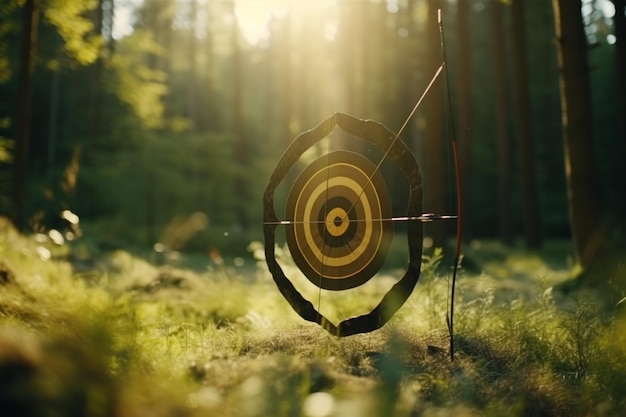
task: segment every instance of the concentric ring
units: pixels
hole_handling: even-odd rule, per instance
[[[406,242],[408,247],[409,261],[404,275],[383,297],[377,306],[368,313],[348,318],[336,324],[331,321],[308,300],[298,290],[286,275],[276,257],[276,231],[279,227],[287,229],[294,224],[293,217],[289,220],[277,217],[275,205],[275,194],[278,186],[284,182],[289,172],[309,149],[330,135],[336,127],[351,135],[359,138],[384,153],[383,159],[391,161],[397,166],[408,181],[408,203],[406,209],[406,218],[418,218],[423,213],[421,176],[419,166],[414,156],[405,143],[398,139],[397,135],[383,125],[375,121],[358,119],[345,113],[335,113],[310,130],[300,134],[292,141],[276,165],[263,194],[263,226],[265,259],[269,270],[278,288],[293,309],[305,320],[317,323],[331,334],[341,337],[373,331],[385,325],[408,298],[419,280],[422,257],[422,246],[423,226],[421,221],[408,221],[406,228]],[[358,222],[350,222],[342,236],[348,237],[347,233],[356,233]],[[334,207],[343,207],[347,199],[338,193],[336,202],[332,203]],[[335,243],[338,248],[340,243],[330,233],[325,236],[327,244]],[[325,223],[330,211],[320,213],[317,225]],[[345,211],[363,220],[362,214],[357,216],[349,208]],[[382,190],[382,188],[374,184],[375,189]],[[320,234],[324,236],[324,228],[322,228]],[[374,182],[380,182],[373,177]]]
[[[388,253],[393,234],[390,201],[383,177],[370,160],[356,153],[347,151],[334,151],[322,156],[307,166],[300,174],[294,183],[287,198],[285,218],[290,221],[286,228],[287,243],[295,263],[308,279],[318,287],[331,290],[342,290],[356,287],[368,281],[383,265]]]

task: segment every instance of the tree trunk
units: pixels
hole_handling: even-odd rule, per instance
[[[461,170],[463,181],[463,186],[467,189],[472,189],[470,156],[471,142],[471,90],[470,37],[469,23],[470,13],[470,5],[468,0],[461,0],[457,2],[458,50],[458,139],[460,150]],[[472,224],[471,213],[467,204],[464,204],[462,213],[465,224]],[[467,232],[471,228],[464,228]]]
[[[102,54],[102,47],[99,47],[98,56],[94,64],[93,71],[93,82],[91,88],[91,126],[90,139],[88,143],[88,149],[87,156],[91,158],[93,149],[98,144],[100,135],[102,108],[101,103],[102,99],[101,88],[103,67]],[[94,24],[95,32],[104,39],[103,27],[104,13],[103,7],[104,5],[104,0],[98,0],[97,6],[95,11],[94,20]]]
[[[49,126],[48,131],[46,169],[46,177],[48,182],[51,182],[54,176],[56,161],[56,151],[57,143],[59,106],[61,77],[61,72],[59,67],[52,70],[52,76],[50,96]],[[61,42],[60,37],[57,33],[55,36],[55,59],[59,60],[60,52],[60,46]]]
[[[291,58],[292,54],[291,31],[291,21],[292,19],[291,12],[288,12],[281,25],[280,31],[282,38],[280,45],[283,47],[276,52],[280,57],[280,70],[282,75],[281,79],[282,97],[281,95],[282,107],[281,122],[283,139],[285,148],[294,138],[294,132],[292,129],[292,73],[293,71]]]
[[[512,186],[510,160],[510,143],[507,128],[508,121],[507,110],[506,62],[505,57],[503,4],[499,1],[492,1],[492,33],[494,41],[494,52],[495,115],[498,185],[498,214],[499,234],[502,241],[508,245],[513,243],[511,192]]]
[[[197,17],[197,0],[190,0],[190,9],[188,19],[192,23],[190,31],[188,64],[189,62],[189,76],[187,81],[188,95],[187,113],[190,120],[192,131],[196,131],[198,127],[197,94],[196,90],[197,88],[196,82],[197,76],[196,68],[197,64],[196,55],[197,57],[197,41],[196,37]]]
[[[206,32],[206,38],[204,42],[207,59],[206,60],[206,79],[207,87],[206,91],[207,103],[205,111],[203,112],[206,116],[206,130],[211,131],[219,131],[221,127],[218,109],[216,102],[217,92],[216,92],[214,76],[213,75],[217,66],[215,56],[212,28],[215,26],[213,20],[214,19],[213,10],[211,7],[212,2],[207,2],[205,5],[207,17],[206,22],[207,27]]]
[[[616,74],[618,74],[617,80],[618,86],[617,90],[619,107],[621,116],[626,113],[626,80],[622,75],[626,73],[626,0],[612,0],[615,7],[614,24],[614,34],[616,38],[615,47],[616,60],[617,70]],[[621,139],[622,143],[626,142],[626,118],[620,116],[619,120],[621,124]]]
[[[524,15],[525,11],[523,0],[513,0],[512,6],[513,54],[516,99],[517,105],[515,111],[516,126],[518,145],[523,201],[524,231],[526,246],[530,248],[540,247],[542,242],[539,204],[534,159],[534,148],[531,127],[528,72],[525,21]]]
[[[35,61],[35,49],[37,34],[38,15],[35,0],[26,0],[24,7],[22,39],[17,103],[16,134],[14,169],[13,219],[16,227],[23,230],[26,226],[26,212],[25,214],[28,165],[29,141],[32,98],[32,79]]]
[[[424,188],[424,206],[426,211],[437,213],[443,213],[449,210],[447,206],[446,197],[448,188],[446,181],[446,160],[443,109],[443,80],[439,79],[433,86],[425,99],[424,107],[427,117],[424,170],[425,183]],[[429,1],[428,38],[428,82],[441,64],[441,55],[437,11],[441,9],[442,4],[440,0]],[[432,222],[424,225],[425,236],[430,237],[434,248],[445,246],[446,228],[445,222]]]
[[[247,150],[243,132],[243,121],[242,98],[243,87],[240,44],[239,35],[240,37],[239,28],[235,13],[235,4],[233,0],[231,3],[233,17],[233,21],[231,37],[231,72],[232,100],[231,104],[232,118],[232,130],[234,147],[233,151],[237,169],[234,181],[234,191],[236,198],[236,208],[238,225],[243,231],[247,230],[248,224],[248,216],[247,211],[248,201],[248,196],[247,183],[244,177],[245,168],[247,159],[246,154]]]
[[[616,39],[615,45],[616,77],[617,86],[616,87],[618,118],[617,117],[619,139],[615,141],[617,154],[626,155],[626,117],[622,116],[626,113],[626,78],[622,75],[626,73],[626,0],[612,0],[615,7],[614,24],[614,32]],[[619,197],[618,203],[617,212],[622,213],[626,212],[626,195],[620,189],[616,192]],[[618,172],[621,178],[626,178],[626,164],[621,164],[620,169]],[[622,187],[619,181],[615,181],[618,187]]]
[[[198,132],[200,126],[198,110],[198,96],[197,91],[198,85],[197,78],[197,41],[196,30],[197,28],[198,0],[190,0],[188,19],[191,24],[189,31],[189,51],[188,60],[189,70],[187,82],[187,115],[189,119],[190,126],[189,127],[192,134]],[[198,209],[205,205],[202,196],[202,189],[204,185],[199,179],[198,170],[199,164],[197,150],[195,144],[195,137],[193,137],[187,152],[189,162],[184,169],[189,182],[189,192],[191,196],[191,201]]]
[[[580,2],[574,2],[570,0],[553,0],[560,76],[559,82],[561,99],[564,142],[565,170],[568,189],[570,220],[576,254],[582,267],[588,268],[604,241],[604,234],[601,226],[602,206],[600,202],[599,185],[594,156],[591,98],[586,40]]]

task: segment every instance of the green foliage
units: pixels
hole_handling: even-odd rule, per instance
[[[64,41],[64,49],[67,54],[81,65],[87,65],[92,63],[98,58],[100,46],[102,45],[102,40],[99,34],[94,34],[93,31],[94,26],[92,20],[86,17],[86,13],[94,10],[98,3],[96,0],[47,0],[44,4],[45,6],[44,11],[46,19],[57,28]]]
[[[0,163],[8,163],[12,162],[12,155],[11,150],[13,147],[13,142],[5,137],[0,136]],[[10,124],[10,118],[5,118],[0,120],[0,129],[6,129]]]
[[[217,134],[196,134],[188,133],[153,134],[145,137],[141,143],[127,144],[124,152],[115,152],[98,159],[96,167],[84,178],[85,186],[93,190],[98,199],[88,202],[110,218],[100,222],[91,222],[92,229],[99,238],[112,244],[153,246],[158,241],[171,250],[198,250],[204,253],[210,248],[227,249],[231,253],[244,253],[247,242],[239,238],[233,208],[233,197],[232,168],[228,164],[229,158],[228,136]],[[114,215],[118,220],[111,220]]]
[[[17,17],[19,14],[19,0],[9,0],[3,2],[0,6],[0,85],[4,84],[9,81],[15,69],[14,64],[11,59],[15,46],[11,40],[16,38],[16,34],[19,32],[20,28]]]
[[[261,194],[276,161],[294,137],[335,111],[345,111],[398,128],[430,75],[426,67],[428,2],[340,2],[321,11],[327,23],[302,10],[275,17],[269,27],[270,37],[253,46],[237,36],[234,16],[222,2],[137,2],[135,31],[122,39],[102,39],[97,28],[108,23],[93,0],[47,0],[38,3],[44,17],[37,48],[30,149],[30,211],[44,232],[56,227],[57,212],[69,208],[80,214],[87,238],[60,247],[42,233],[40,243],[19,235],[3,224],[0,246],[8,281],[0,295],[0,367],[26,346],[22,361],[34,371],[19,392],[40,392],[34,414],[46,416],[48,406],[72,413],[64,404],[112,404],[107,415],[311,415],[327,406],[329,415],[364,415],[374,410],[381,415],[537,415],[618,414],[626,393],[620,382],[624,377],[623,319],[611,324],[590,294],[565,301],[549,289],[571,272],[561,250],[558,259],[475,241],[468,250],[468,265],[460,277],[456,319],[458,362],[447,362],[446,309],[449,302],[449,282],[440,250],[424,257],[420,281],[413,296],[385,329],[375,333],[337,341],[316,327],[300,322],[279,294],[263,264],[261,237]],[[528,4],[531,91],[533,132],[536,136],[543,217],[547,233],[563,237],[567,232],[558,103],[550,2]],[[464,227],[478,237],[496,233],[495,167],[490,10],[487,3],[471,8],[472,118],[470,160],[473,189],[465,194],[472,221]],[[10,165],[21,18],[20,0],[7,0],[0,5],[0,211],[8,212],[12,176]],[[615,184],[621,152],[613,152],[614,125],[612,47],[607,44],[592,51],[599,154],[607,193],[616,207],[623,198]],[[394,239],[387,270],[355,293],[323,294],[325,312],[333,321],[369,311],[398,277],[407,259],[405,238]],[[279,246],[276,258],[313,303],[322,297],[292,263],[286,246]],[[454,2],[444,3],[450,51],[451,98],[456,99]],[[422,159],[425,118],[421,110],[403,137]],[[520,199],[517,181],[512,184],[513,203]],[[55,393],[50,387],[58,378],[66,382]],[[511,219],[519,230],[519,203]],[[77,177],[76,187],[68,186],[69,173]],[[198,16],[190,16],[192,3],[198,8]],[[84,415],[99,415],[86,406]],[[64,350],[77,358],[73,365]]]
[[[235,28],[230,8],[219,2],[144,1],[132,6],[106,1],[102,4],[94,0],[47,0],[37,3],[42,16],[37,44],[29,166],[28,212],[32,218],[42,211],[71,208],[97,228],[116,230],[122,240],[152,244],[170,221],[201,211],[209,216],[211,226],[188,243],[205,251],[207,240],[240,252],[249,240],[260,239],[261,194],[274,165],[291,140],[335,111],[350,112],[358,117],[376,119],[397,131],[430,75],[425,58],[428,47],[427,24],[433,17],[426,1],[404,2],[388,6],[385,2],[321,3],[318,8],[296,7],[288,16],[279,12],[268,27],[268,37],[253,45],[232,33],[249,29],[244,18]],[[553,45],[552,13],[549,1],[527,4],[528,46],[536,59],[529,60],[533,133],[537,147],[539,189],[545,233],[562,237],[569,232],[560,137],[556,62]],[[470,8],[472,109],[471,138],[467,164],[471,169],[465,205],[473,217],[464,227],[468,234],[493,236],[496,231],[496,149],[493,142],[493,60],[490,5]],[[616,107],[602,104],[612,102],[614,74],[611,44],[589,51],[596,70],[593,75],[598,155],[610,208],[620,207],[622,193],[613,184],[619,170],[618,152],[611,152]],[[0,127],[0,136],[9,140],[15,136],[14,114],[22,11],[20,0],[8,0],[0,6],[0,118],[12,124]],[[456,3],[444,1],[452,106],[457,109]],[[421,109],[402,137],[421,160],[424,178],[429,177],[422,140],[426,122]],[[208,197],[203,200],[186,194],[177,168],[187,163],[210,190],[194,192]],[[122,16],[128,7],[136,19],[132,33],[119,39],[111,38],[112,15]],[[76,148],[82,149],[77,190],[64,190],[65,174]],[[511,184],[512,221],[515,231],[521,230],[518,179]],[[2,195],[10,196],[10,170],[7,164],[0,174]],[[168,148],[171,160],[161,165],[162,139],[187,149]],[[596,36],[606,36],[611,28],[601,22],[603,15],[594,13],[592,25],[603,30]],[[150,194],[162,199],[153,220],[148,214]],[[201,152],[190,136],[206,138],[212,148]],[[389,185],[393,199],[402,185],[392,177]],[[0,159],[6,162],[8,145],[0,144]],[[195,167],[203,157],[217,168]],[[7,214],[11,201],[0,201],[0,211]],[[162,166],[176,166],[170,179]],[[134,162],[141,173],[129,176]],[[510,170],[517,172],[512,149]],[[152,230],[134,227],[147,222]],[[317,17],[325,19],[323,24],[311,24]],[[323,57],[337,57],[331,66]],[[432,203],[425,188],[426,208]],[[115,197],[118,188],[127,199]]]
[[[89,258],[78,255],[78,242],[66,249],[41,235],[35,239],[17,234],[8,223],[2,220],[0,249],[5,261],[0,267],[1,286],[0,301],[0,367],[3,375],[0,405],[18,415],[132,416],[136,415],[183,416],[220,415],[256,416],[433,415],[487,416],[586,415],[619,416],[626,404],[623,379],[626,372],[625,317],[601,310],[592,293],[570,298],[552,292],[548,276],[529,281],[512,296],[506,289],[514,279],[490,274],[491,266],[481,275],[462,274],[457,308],[456,359],[452,363],[447,355],[448,337],[445,327],[446,279],[437,272],[438,255],[425,259],[424,273],[413,296],[387,326],[377,332],[336,339],[317,326],[300,321],[281,297],[260,259],[256,268],[213,257],[197,263],[195,271],[175,267],[173,261],[158,265],[122,251],[100,252]],[[510,252],[502,267],[519,272],[524,261],[530,271],[536,270],[536,260],[522,253]],[[359,309],[360,299],[342,299],[343,309]],[[250,250],[261,251],[258,243]]]
[[[124,38],[120,45],[121,53],[114,55],[109,62],[114,75],[111,81],[111,88],[122,102],[130,106],[143,127],[150,129],[158,128],[163,126],[163,117],[164,107],[161,100],[168,90],[165,82],[168,76],[164,72],[146,65],[145,58],[147,53],[156,54],[162,53],[162,49],[155,41],[150,32],[137,30],[131,36]]]

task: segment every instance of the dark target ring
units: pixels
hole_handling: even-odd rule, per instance
[[[359,208],[355,207],[350,210],[352,205],[346,197],[331,197],[322,207],[319,211],[317,222],[318,235],[323,236],[324,244],[334,248],[344,247],[346,243],[354,239],[357,232],[359,213]]]
[[[408,180],[408,192],[409,198],[406,216],[416,218],[422,214],[422,187],[420,171],[414,156],[402,141],[396,138],[395,134],[383,125],[373,121],[361,120],[342,113],[335,113],[312,130],[302,133],[289,146],[277,164],[264,191],[263,200],[263,225],[265,245],[265,259],[269,270],[279,290],[295,311],[305,320],[317,323],[330,333],[337,336],[345,336],[373,331],[383,326],[406,301],[419,279],[422,253],[422,223],[418,221],[409,221],[407,225],[407,240],[409,255],[409,262],[405,274],[384,296],[381,301],[370,313],[345,320],[336,325],[317,311],[311,302],[303,297],[287,277],[276,259],[275,248],[276,241],[275,232],[278,226],[289,226],[293,222],[279,219],[275,212],[274,197],[276,189],[285,178],[288,172],[308,149],[326,137],[338,126],[348,133],[364,140],[384,152],[386,158],[395,163]]]
[[[285,218],[291,222],[286,227],[288,247],[297,266],[312,283],[324,289],[343,290],[360,286],[374,276],[383,265],[388,253],[393,233],[390,202],[384,180],[374,164],[368,159],[356,153],[347,151],[334,151],[319,158],[307,166],[300,174],[294,183],[287,199]]]

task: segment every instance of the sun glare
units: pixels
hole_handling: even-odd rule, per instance
[[[143,3],[143,0],[123,0],[125,1],[116,2],[115,9],[112,33],[112,37],[117,40],[129,35],[133,32],[133,28],[134,20],[133,11]]]
[[[288,13],[300,15],[309,15],[321,24],[326,26],[328,22],[324,20],[323,11],[337,5],[337,0],[319,0],[315,1],[297,0],[236,0],[235,5],[235,14],[241,31],[244,38],[251,44],[257,44],[265,39],[269,38],[269,23],[274,18],[280,19],[285,17]]]
[[[238,0],[234,0],[235,14],[239,28],[245,40],[251,44],[256,45],[270,37],[269,26],[272,19],[283,19],[288,13],[316,21],[324,28],[324,32],[326,40],[332,40],[337,29],[332,19],[328,17],[328,11],[338,6],[338,0]],[[112,35],[114,39],[120,39],[132,33],[134,21],[133,12],[143,4],[144,0],[121,0],[115,3],[115,16]],[[199,4],[204,4],[204,0],[200,0]]]

